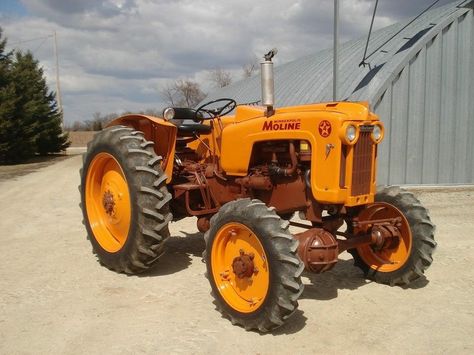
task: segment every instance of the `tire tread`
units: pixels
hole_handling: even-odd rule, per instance
[[[127,178],[130,191],[136,191],[136,199],[130,202],[136,206],[137,216],[132,222],[126,244],[119,252],[109,253],[102,249],[95,239],[89,226],[85,209],[83,207],[84,223],[88,231],[88,238],[92,244],[94,253],[101,264],[112,270],[129,274],[135,274],[143,272],[155,265],[164,250],[164,243],[169,235],[168,224],[172,219],[169,207],[170,195],[164,184],[167,178],[158,163],[162,161],[161,157],[157,156],[152,148],[155,143],[145,140],[144,133],[125,126],[112,126],[96,134],[94,138],[88,145],[87,151],[83,157],[84,166],[93,159],[94,155],[104,149],[112,154],[118,161],[122,161],[121,166]],[[84,167],[81,171],[81,184],[79,188],[81,192],[81,205],[85,206],[84,200],[85,180],[88,170]]]
[[[213,286],[213,280],[210,257],[212,244],[214,239],[213,230],[226,223],[230,220],[239,221],[240,216],[245,215],[248,220],[253,220],[264,232],[259,238],[265,235],[274,250],[272,265],[278,265],[274,270],[280,270],[273,275],[279,280],[273,283],[275,287],[271,297],[262,305],[263,309],[255,314],[255,318],[241,315],[234,310],[229,312],[229,307],[216,291],[215,287],[211,287],[217,309],[234,324],[238,324],[248,330],[257,330],[261,332],[271,331],[280,326],[294,313],[298,305],[297,301],[303,291],[303,286],[300,276],[304,269],[304,265],[296,253],[295,241],[288,232],[288,221],[282,221],[273,208],[268,208],[261,200],[243,198],[228,203],[222,206],[218,212],[210,218],[211,227],[204,235],[206,247],[202,257],[206,261],[207,267],[206,276]]]
[[[435,226],[430,219],[428,211],[412,193],[404,190],[397,186],[379,188],[375,200],[392,204],[400,210],[407,218],[412,234],[412,251],[406,263],[400,269],[390,272],[380,272],[369,267],[358,254],[357,249],[351,249],[347,251],[352,254],[355,266],[361,268],[367,278],[380,283],[388,284],[392,286],[398,285],[402,286],[406,286],[423,276],[426,271],[433,261],[433,254],[436,248],[437,244],[434,238]]]

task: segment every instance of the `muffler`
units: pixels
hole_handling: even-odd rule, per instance
[[[262,101],[262,105],[267,107],[267,116],[268,117],[274,114],[274,78],[273,65],[272,58],[277,54],[277,50],[278,49],[274,48],[264,55],[264,60],[260,63],[261,67],[261,79]]]

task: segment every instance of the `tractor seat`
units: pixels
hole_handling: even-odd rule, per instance
[[[179,137],[195,137],[196,135],[207,134],[211,133],[211,126],[199,123],[196,123],[193,119],[196,117],[195,110],[190,108],[179,108],[173,107],[174,114],[172,116],[168,121],[173,124],[177,127],[178,131],[177,133]]]
[[[211,126],[198,123],[190,120],[177,119],[173,119],[169,121],[176,126],[178,130],[177,134],[181,137],[193,137],[197,135],[206,134],[211,133]]]

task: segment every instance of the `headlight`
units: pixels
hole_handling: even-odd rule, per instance
[[[169,107],[165,109],[164,108],[163,114],[163,118],[168,121],[174,118],[175,116],[175,110],[173,108]]]
[[[352,125],[348,125],[346,129],[345,136],[346,140],[351,143],[356,139],[356,135],[357,131],[356,132],[356,127]]]
[[[355,145],[359,137],[359,129],[354,123],[350,122],[344,122],[339,132],[339,136],[342,142],[347,145]]]
[[[381,126],[377,124],[374,126],[371,136],[372,134],[372,138],[375,143],[379,143],[382,140],[383,136],[383,130]]]

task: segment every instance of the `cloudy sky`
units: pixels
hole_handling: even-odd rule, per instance
[[[274,47],[279,48],[276,63],[283,63],[332,46],[333,12],[333,1],[327,0],[111,0],[0,0],[0,24],[9,42],[9,47],[32,51],[44,69],[51,89],[56,88],[52,33],[56,31],[58,40],[60,68],[60,82],[66,123],[91,119],[94,112],[107,113],[161,108],[164,104],[159,92],[166,84],[175,80],[188,78],[199,82],[205,91],[210,91],[209,70],[220,68],[232,72],[234,82],[242,79],[242,66]],[[341,41],[366,36],[375,0],[340,0]],[[434,0],[380,0],[374,27],[380,28],[416,15],[431,4]],[[449,0],[439,0],[438,6],[449,2]]]

